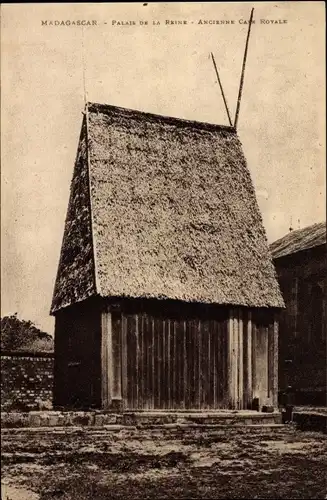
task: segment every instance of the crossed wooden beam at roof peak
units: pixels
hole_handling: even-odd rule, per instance
[[[236,129],[237,127],[241,101],[244,82],[244,78],[246,61],[247,56],[249,39],[250,35],[251,27],[253,18],[254,8],[252,8],[250,16],[247,36],[244,55],[243,60],[241,75],[239,90],[236,111],[234,121],[234,125],[232,122],[230,113],[227,102],[219,75],[216,63],[212,51],[211,56],[216,74],[217,78],[219,84],[223,99],[229,122],[230,126]]]

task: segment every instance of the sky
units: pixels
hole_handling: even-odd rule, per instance
[[[219,124],[229,124],[209,53],[214,54],[232,117],[235,111],[250,10],[254,7],[254,22],[251,32],[238,130],[254,185],[269,243],[284,236],[292,223],[294,229],[325,220],[326,191],[325,184],[325,2],[304,2],[222,3],[167,3],[1,4],[1,316],[17,312],[19,317],[31,320],[43,330],[53,334],[54,320],[49,313],[58,263],[70,188],[85,100],[119,106],[164,115]],[[92,25],[77,26],[71,23],[85,20]]]

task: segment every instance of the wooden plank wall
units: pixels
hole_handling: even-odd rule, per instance
[[[103,381],[102,387],[112,393],[103,397],[103,406],[110,400],[121,400],[124,409],[150,410],[155,409],[216,409],[223,408],[244,409],[251,408],[253,398],[258,397],[261,406],[265,404],[277,405],[278,323],[271,311],[248,310],[244,308],[235,308],[225,312],[188,316],[184,314],[174,314],[163,316],[155,312],[144,311],[140,312],[112,311],[103,323],[103,327],[107,333],[103,340],[104,362],[110,361],[106,377],[112,377],[112,381]],[[112,355],[105,350],[112,344]],[[111,317],[111,329],[107,324]]]
[[[228,348],[227,337],[227,318],[191,318],[187,321],[181,317],[163,317],[143,312],[132,314],[122,313],[120,318],[116,313],[113,317],[112,331],[114,336],[118,336],[121,328],[122,347],[121,394],[125,409],[205,409],[224,408],[228,405],[227,388],[227,352]],[[115,355],[112,362],[119,363]],[[114,369],[114,373],[118,376],[118,371]],[[114,346],[117,340],[113,340]]]
[[[244,409],[251,408],[253,398],[259,398],[260,406],[270,404],[277,406],[277,378],[278,348],[278,324],[271,311],[254,311],[239,308],[230,310],[229,314],[228,331],[229,346],[228,353],[228,381],[229,407],[235,409]]]
[[[252,315],[252,389],[253,397],[259,398],[260,405],[273,405],[277,408],[278,383],[277,385],[278,369],[278,323],[272,311],[262,312],[264,311],[255,311]]]

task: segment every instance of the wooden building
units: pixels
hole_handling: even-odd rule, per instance
[[[309,227],[291,232],[271,245],[271,249],[278,275],[280,286],[285,301],[286,309],[280,314],[279,384],[281,391],[290,385],[297,403],[327,404],[326,399],[326,382],[327,378],[326,363],[326,330],[327,308],[326,302],[327,284],[327,258],[326,235],[326,222],[315,224]]]
[[[82,125],[51,312],[55,317],[55,365],[54,404],[58,407],[73,407],[115,409],[191,409],[248,408],[255,397],[262,404],[277,405],[278,312],[283,304],[251,178],[235,128],[166,117],[111,106],[90,103],[86,108]]]

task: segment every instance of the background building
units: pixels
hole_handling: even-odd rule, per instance
[[[327,272],[326,223],[322,222],[303,229],[292,231],[288,234],[271,245],[271,249],[286,307],[280,314],[279,359],[279,386],[281,391],[290,385],[295,393],[295,401],[301,403],[326,404],[326,309]]]

